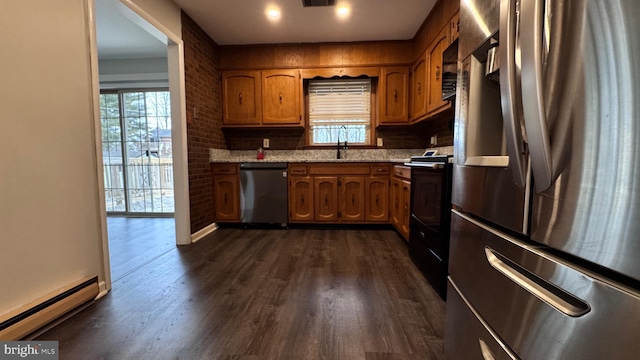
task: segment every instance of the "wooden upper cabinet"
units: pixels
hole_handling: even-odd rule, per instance
[[[228,71],[222,73],[223,125],[259,125],[262,120],[262,109],[261,94],[260,71]]]
[[[460,7],[460,0],[444,0],[442,1],[443,7],[443,20],[446,21],[448,20],[446,19],[450,19],[455,16],[456,13],[459,13]],[[442,24],[445,25],[447,24]]]
[[[427,50],[428,56],[428,77],[429,87],[427,99],[427,113],[431,115],[451,105],[447,102],[442,100],[442,85],[443,67],[442,69],[443,52],[449,44],[449,35],[448,28],[444,27],[442,30],[431,44]]]
[[[405,67],[394,67],[390,68],[382,68],[380,79],[380,92],[381,96],[379,100],[380,105],[379,114],[379,124],[386,124],[409,123],[409,117],[408,109],[409,103],[409,68]]]
[[[301,107],[301,82],[299,70],[270,70],[268,71],[262,71],[262,93],[263,125],[297,125],[302,122]]]
[[[449,23],[449,43],[453,43],[455,40],[459,38],[460,18],[460,14],[458,11],[451,19]]]
[[[428,80],[427,73],[428,61],[426,52],[424,52],[412,66],[411,77],[411,120],[416,120],[427,114],[427,110]]]

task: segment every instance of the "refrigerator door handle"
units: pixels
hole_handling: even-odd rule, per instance
[[[527,94],[527,102],[523,102],[524,119],[529,146],[532,170],[534,175],[536,189],[539,193],[549,188],[555,180],[553,176],[554,172],[548,128],[543,93],[543,33],[542,29],[544,20],[544,0],[522,0],[522,29],[521,33],[522,53],[522,91]]]
[[[479,344],[480,346],[481,354],[484,360],[496,360],[496,358],[492,351],[490,349],[488,345],[482,339],[478,339]]]
[[[519,21],[516,6],[516,0],[501,0],[500,7],[499,55],[502,66],[500,80],[501,103],[503,116],[503,125],[505,130],[507,150],[513,179],[518,186],[522,188],[526,187],[526,153],[523,142],[521,122],[521,110],[522,98],[517,86],[517,80],[516,57],[517,25]]]
[[[582,316],[590,311],[590,306],[584,301],[566,291],[523,268],[503,255],[486,245],[485,252],[487,260],[492,267],[527,291],[541,300],[567,316],[576,317]]]

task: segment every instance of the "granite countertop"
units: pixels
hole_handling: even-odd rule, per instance
[[[253,150],[234,150],[210,149],[210,162],[225,163],[256,162],[285,162],[312,163],[325,162],[338,163],[361,162],[381,162],[404,163],[409,161],[411,156],[415,156],[422,155],[426,149],[350,149],[341,152],[341,159],[336,159],[336,150],[265,150],[265,155],[263,160],[256,160],[257,151]],[[432,148],[438,150],[439,154],[452,154],[453,151],[452,147],[442,147],[440,148]]]

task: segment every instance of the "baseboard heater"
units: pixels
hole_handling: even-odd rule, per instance
[[[95,299],[99,292],[98,277],[84,278],[45,296],[35,301],[7,314],[0,316],[0,340],[7,341],[14,341],[19,340],[81,306]]]

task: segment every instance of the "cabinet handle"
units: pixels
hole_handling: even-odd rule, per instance
[[[379,168],[375,170],[378,172],[382,172],[385,170],[381,168]]]
[[[418,82],[417,87],[417,91],[418,95],[421,95],[421,82]]]
[[[393,97],[395,102],[397,102],[398,98],[398,94],[397,90],[394,90],[393,93]]]
[[[243,96],[241,92],[239,94],[238,101],[239,99],[239,104],[241,105],[243,100]]]
[[[436,80],[439,81],[440,79],[440,66],[436,66],[436,70],[435,74],[436,76]]]
[[[279,101],[281,105],[282,103],[282,101],[283,97],[281,93],[279,95]]]

